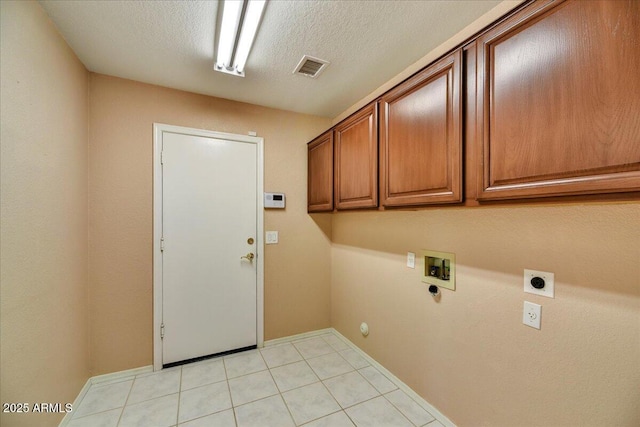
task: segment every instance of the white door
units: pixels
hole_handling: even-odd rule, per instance
[[[162,253],[162,365],[168,364],[250,346],[257,345],[257,273],[255,256],[257,252],[257,198],[258,148],[256,143],[164,131],[162,135]]]

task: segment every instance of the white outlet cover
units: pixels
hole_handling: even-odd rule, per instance
[[[278,231],[266,231],[265,234],[266,238],[265,239],[265,243],[268,244],[277,244],[278,242]]]
[[[554,273],[534,270],[524,269],[524,292],[538,295],[551,298],[554,298]],[[535,277],[541,277],[545,282],[545,286],[541,289],[537,289],[531,284],[531,280]]]
[[[541,325],[541,305],[525,301],[523,309],[523,324],[524,324],[533,328],[540,329]]]

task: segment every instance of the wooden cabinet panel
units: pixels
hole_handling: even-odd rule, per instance
[[[378,207],[378,166],[377,104],[374,103],[356,113],[339,124],[334,129],[335,153],[334,169],[335,185],[334,190],[337,209],[348,209]]]
[[[380,181],[382,204],[386,206],[423,205],[461,202],[462,198],[462,151],[461,52],[458,50],[411,78],[383,96],[380,102]]]
[[[640,14],[640,2],[636,0],[606,1],[537,1],[478,38],[477,112],[478,170],[478,199],[485,200],[630,191],[640,191]]]
[[[333,210],[333,131],[328,131],[316,138],[308,144],[308,212],[320,212]]]

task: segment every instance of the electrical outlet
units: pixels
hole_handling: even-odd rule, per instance
[[[538,295],[551,298],[554,298],[554,273],[534,270],[524,269],[524,292]]]
[[[265,232],[266,236],[265,243],[268,244],[277,244],[278,242],[278,231],[267,231]]]
[[[541,305],[525,301],[523,309],[523,323],[528,326],[538,329],[542,328],[541,327]]]

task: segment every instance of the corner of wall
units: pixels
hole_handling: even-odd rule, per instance
[[[2,240],[1,320],[2,336],[2,402],[72,402],[89,376],[89,366],[86,292],[88,280],[87,251],[88,220],[87,215],[87,104],[88,72],[63,39],[38,2],[0,2],[2,22],[0,26],[2,95],[1,99],[2,177]],[[2,412],[1,423],[18,426],[39,425],[56,425],[62,414],[10,414]]]

